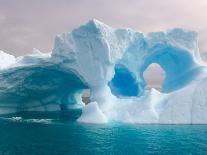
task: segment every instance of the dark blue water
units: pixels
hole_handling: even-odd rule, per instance
[[[20,155],[62,155],[79,154],[128,154],[207,154],[207,125],[126,125],[114,123],[103,125],[80,124],[70,120],[64,119],[64,117],[56,115],[50,119],[45,120],[39,119],[34,119],[22,117],[22,118],[8,116],[8,119],[2,118],[0,120],[0,154],[13,155],[15,154]]]

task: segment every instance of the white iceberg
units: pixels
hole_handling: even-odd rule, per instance
[[[90,89],[90,98],[91,102],[83,108],[83,114],[78,120],[83,122],[94,123],[104,123],[114,121],[129,123],[151,123],[174,124],[203,124],[207,123],[207,114],[204,113],[207,109],[207,98],[205,94],[205,89],[207,74],[207,69],[205,64],[201,59],[198,47],[198,38],[196,32],[177,28],[161,32],[153,32],[146,34],[129,29],[116,29],[108,26],[96,20],[92,20],[69,33],[60,34],[56,36],[53,51],[48,53],[41,53],[38,49],[33,49],[32,53],[27,55],[16,58],[1,51],[0,56],[2,60],[0,64],[0,113],[6,113],[20,111],[47,111],[60,110],[71,107],[76,104],[83,105],[80,99],[81,92],[85,89]],[[146,83],[142,73],[153,63],[157,63],[165,72],[165,78],[160,92],[153,89],[149,91],[145,89]]]

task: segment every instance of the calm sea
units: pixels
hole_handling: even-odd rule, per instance
[[[59,112],[55,113],[50,113],[46,114],[36,113],[31,114],[25,113],[14,115],[1,116],[0,121],[0,154],[11,155],[66,155],[81,154],[85,155],[90,154],[121,154],[125,155],[132,154],[202,154],[207,154],[207,125],[136,125],[113,123],[103,125],[81,124],[74,121],[74,120],[79,114],[78,112],[72,114],[65,112],[64,114]],[[72,115],[73,119],[70,119]]]

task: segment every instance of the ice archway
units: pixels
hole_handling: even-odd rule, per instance
[[[140,34],[136,34],[134,40],[130,44],[123,56],[118,62],[122,67],[127,69],[129,74],[133,75],[135,83],[137,84],[138,90],[136,91],[138,96],[142,95],[144,92],[146,84],[143,75],[144,71],[148,68],[148,66],[154,63],[158,64],[164,70],[166,75],[164,81],[162,85],[162,92],[170,92],[176,90],[185,86],[193,80],[199,73],[202,69],[201,61],[197,45],[197,38],[196,33],[192,32],[184,31],[180,29],[174,29],[166,32],[150,33],[146,36]]]
[[[165,92],[169,92],[177,89],[182,87],[186,84],[194,77],[195,73],[195,72],[199,71],[199,69],[197,65],[194,61],[192,55],[190,54],[186,51],[179,49],[178,49],[171,47],[160,47],[159,50],[154,53],[146,58],[144,63],[140,70],[141,79],[144,80],[143,75],[144,71],[148,68],[147,67],[153,63],[156,63],[160,65],[165,72],[165,77],[164,81],[162,85],[162,91]]]
[[[164,81],[162,85],[162,92],[170,92],[177,89],[181,88],[191,81],[194,77],[200,70],[200,68],[192,56],[189,52],[181,49],[164,45],[157,44],[156,46],[148,51],[149,55],[143,57],[142,63],[137,65],[137,69],[133,69],[129,64],[125,62],[130,62],[130,60],[126,60],[125,56],[123,64],[117,64],[115,67],[115,74],[110,84],[112,91],[116,96],[118,92],[119,94],[125,96],[133,96],[142,95],[145,89],[146,83],[143,75],[145,70],[153,63],[158,64],[165,72],[165,77]],[[131,67],[132,69],[130,73]],[[137,75],[137,79],[136,76],[134,76]],[[157,75],[152,75],[155,76]]]

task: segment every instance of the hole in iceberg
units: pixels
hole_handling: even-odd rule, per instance
[[[165,71],[161,68],[159,64],[153,63],[149,65],[146,69],[143,74],[146,85],[146,87],[144,88],[149,89],[154,88],[160,91],[162,87],[163,82],[165,77]]]

